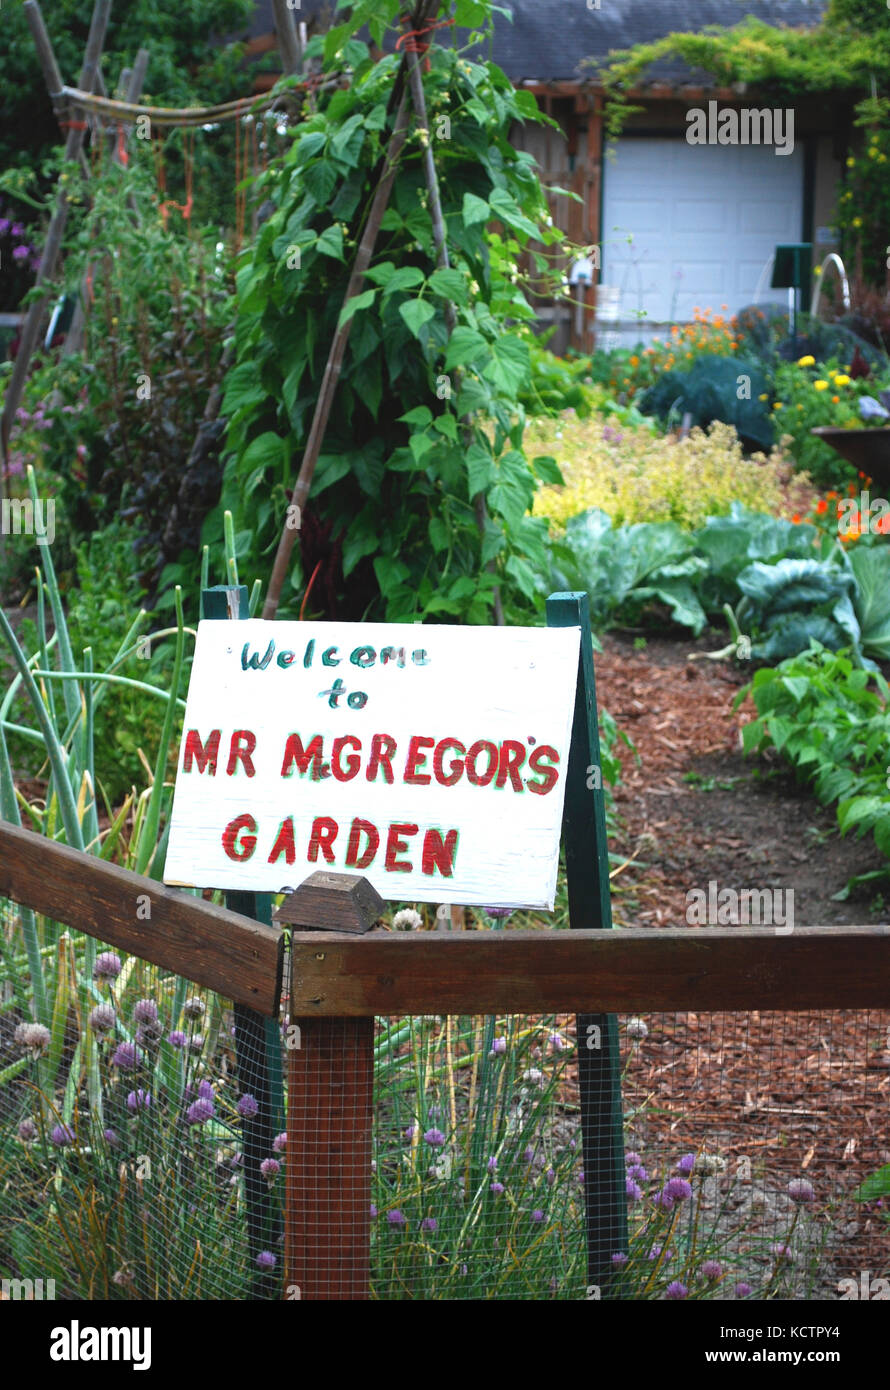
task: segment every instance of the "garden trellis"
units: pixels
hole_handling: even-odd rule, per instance
[[[68,86],[62,79],[38,0],[25,0],[24,8],[49,95],[65,138],[65,161],[78,160],[87,176],[90,171],[83,152],[89,117],[100,130],[110,131],[116,161],[126,161],[124,131],[142,120],[159,129],[191,129],[227,121],[241,122],[245,116],[260,115],[282,101],[280,92],[249,96],[207,107],[173,108],[140,104],[138,100],[148,61],[148,50],[141,49],[131,73],[125,72],[122,81],[127,99],[119,100],[107,95],[99,66],[113,0],[95,0],[90,30],[77,86]],[[38,297],[28,307],[12,376],[6,390],[0,422],[0,444],[3,456],[0,495],[5,495],[10,431],[23,394],[31,362],[46,313],[46,302]],[[68,213],[68,202],[61,187],[46,236],[36,280],[37,287],[51,282],[57,270]],[[292,79],[299,75],[303,65],[294,12],[276,1],[276,17],[285,76]],[[67,347],[69,352],[80,345],[86,304],[81,296]],[[309,92],[319,83],[309,78],[302,85]]]

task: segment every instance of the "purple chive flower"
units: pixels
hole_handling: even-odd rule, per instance
[[[418,1128],[417,1124],[412,1124],[407,1126],[404,1132],[404,1137],[409,1141],[413,1140],[414,1137],[417,1132]]]
[[[195,1101],[188,1109],[186,1113],[186,1120],[189,1125],[195,1125],[202,1124],[213,1116],[215,1112],[215,1107],[212,1101],[203,1098]]]
[[[247,1119],[254,1117],[259,1112],[259,1105],[255,1097],[249,1094],[244,1094],[239,1100],[237,1104],[237,1112],[242,1118]]]
[[[21,238],[25,233],[25,226],[20,222],[14,222],[11,228],[11,232],[14,237]]]
[[[39,1055],[48,1047],[51,1040],[50,1030],[40,1023],[26,1022],[18,1025],[14,1036],[16,1042],[29,1048],[35,1057]]]
[[[639,1165],[642,1161],[640,1155],[633,1151],[628,1151],[625,1155],[625,1161],[627,1165]]]
[[[9,234],[11,226],[10,220],[3,217],[0,221],[0,236],[5,236]]]
[[[653,1245],[649,1250],[647,1258],[653,1262],[659,1259],[662,1253],[663,1246],[659,1245]],[[665,1260],[670,1259],[670,1254],[665,1255]]]
[[[628,1261],[628,1256],[622,1252],[617,1252],[612,1254],[611,1259],[612,1264],[618,1267],[625,1265]]]
[[[688,1294],[688,1289],[681,1281],[677,1280],[672,1282],[667,1286],[666,1293],[666,1298],[672,1300],[681,1300],[686,1298]]]
[[[167,1036],[167,1042],[175,1048],[181,1048],[187,1045],[187,1035],[183,1032],[178,1030],[174,1030]]]
[[[655,1206],[660,1209],[666,1211],[670,1211],[673,1209],[674,1201],[672,1197],[667,1193],[666,1189],[661,1189],[655,1193],[652,1200]]]
[[[198,1019],[202,1017],[206,1011],[206,1007],[203,1001],[198,996],[193,996],[186,1000],[183,1006],[183,1012],[186,1017],[192,1019]]]
[[[128,1094],[126,1103],[129,1111],[134,1112],[149,1108],[151,1104],[151,1097],[150,1093],[140,1088],[136,1091],[132,1091]]]
[[[748,1283],[744,1281],[739,1281],[735,1286],[734,1292],[738,1298],[745,1298],[751,1295],[752,1291],[752,1286]]]
[[[445,1142],[445,1136],[443,1132],[435,1128],[432,1128],[424,1133],[423,1137],[425,1142],[432,1147],[442,1147]]]
[[[493,1156],[488,1158],[487,1165],[487,1170],[490,1172],[495,1172],[497,1165],[497,1158]]]
[[[106,1128],[103,1132],[103,1136],[105,1140],[109,1145],[114,1146],[118,1143],[118,1137],[116,1131],[111,1128]]]
[[[97,957],[93,969],[93,977],[97,980],[115,980],[121,972],[122,964],[119,956],[113,952],[102,952]]]
[[[812,1184],[807,1180],[803,1178],[797,1178],[789,1182],[787,1188],[788,1195],[794,1202],[801,1203],[808,1203],[813,1201],[815,1197],[815,1192]]]
[[[287,1140],[287,1133],[285,1132],[280,1133],[274,1138],[272,1147],[275,1152],[283,1152],[286,1150]]]
[[[399,1209],[393,1209],[387,1213],[386,1217],[387,1223],[393,1226],[403,1227],[407,1225],[407,1219]]]
[[[505,1054],[507,1047],[507,1040],[502,1037],[498,1037],[493,1040],[491,1050],[489,1056],[495,1056]]]
[[[263,1176],[267,1179],[273,1179],[280,1173],[281,1165],[277,1159],[269,1157],[260,1162],[260,1170]]]
[[[487,907],[483,909],[490,918],[501,920],[508,918],[512,915],[514,909],[503,907],[493,906],[495,907]]]
[[[438,1224],[437,1219],[433,1217],[425,1217],[421,1223],[421,1230],[433,1233],[437,1230]]]
[[[533,1147],[527,1146],[523,1153],[523,1161],[527,1164],[531,1164],[535,1156],[535,1151]]]
[[[559,1052],[565,1049],[566,1044],[560,1033],[556,1032],[551,1032],[548,1037],[548,1042],[554,1051]]]
[[[493,1194],[498,1195],[505,1191],[504,1185],[498,1181],[494,1181],[490,1185],[489,1189]]]
[[[686,1176],[692,1173],[695,1165],[695,1155],[691,1153],[682,1156],[678,1161],[676,1165],[678,1172]]]
[[[215,1100],[215,1094],[211,1083],[203,1079],[198,1085],[197,1090],[197,1094],[198,1098],[211,1101]]]
[[[794,1255],[790,1246],[782,1242],[778,1242],[770,1245],[770,1253],[779,1261],[785,1260],[791,1263],[794,1259]]]
[[[634,1164],[627,1168],[627,1177],[633,1179],[638,1182],[646,1182],[650,1179],[647,1170],[641,1164]]]
[[[371,1218],[376,1218],[378,1214],[378,1209],[375,1203],[370,1203],[370,1214]]]
[[[627,1176],[626,1181],[626,1193],[627,1197],[634,1201],[640,1200],[643,1195],[642,1190],[638,1184],[631,1178]]]
[[[531,1220],[536,1223],[541,1223],[544,1219],[544,1212],[540,1209],[535,1209],[531,1214]]]
[[[71,1127],[65,1124],[58,1124],[52,1130],[50,1136],[52,1143],[58,1147],[63,1147],[72,1144],[75,1138],[74,1132]]]
[[[256,1258],[256,1264],[262,1271],[271,1271],[276,1266],[276,1258],[274,1254],[268,1251],[261,1251]]]
[[[138,1023],[145,1024],[156,1023],[158,1020],[158,1007],[154,1000],[148,999],[142,999],[135,1004],[133,1011],[133,1018]]]
[[[21,244],[13,248],[12,254],[13,260],[21,262],[28,259],[31,253],[31,249],[25,245]]]
[[[37,1139],[39,1131],[36,1125],[32,1119],[26,1118],[19,1123],[18,1128],[18,1134],[23,1143],[30,1143]]]
[[[671,1177],[665,1185],[663,1193],[673,1201],[678,1201],[689,1200],[692,1196],[692,1188],[689,1182],[685,1178],[679,1177]]]
[[[138,1049],[134,1044],[127,1042],[121,1042],[115,1050],[111,1057],[112,1064],[122,1070],[135,1070],[141,1059]]]
[[[703,1277],[709,1280],[716,1280],[722,1277],[723,1271],[723,1267],[718,1261],[712,1260],[707,1260],[702,1264],[701,1271]]]
[[[545,1178],[548,1185],[552,1186],[555,1182],[556,1178],[555,1170],[551,1167],[546,1170]]]

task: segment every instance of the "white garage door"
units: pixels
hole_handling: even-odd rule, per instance
[[[640,325],[692,320],[696,308],[719,314],[724,303],[731,313],[752,302],[766,263],[778,244],[801,241],[803,192],[803,149],[798,145],[790,155],[776,155],[770,146],[689,145],[683,138],[624,138],[611,147],[615,156],[604,161],[602,284],[620,288],[619,317],[623,325],[638,324],[641,309],[646,314]],[[770,291],[768,275],[760,298],[787,303],[787,291]],[[648,332],[624,328],[621,337],[648,337]]]

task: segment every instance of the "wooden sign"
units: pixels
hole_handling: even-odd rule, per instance
[[[364,875],[386,900],[553,908],[580,647],[580,628],[494,628],[246,620],[236,625],[205,620],[199,627],[179,759],[165,876],[167,884],[275,892],[295,887],[319,868]]]

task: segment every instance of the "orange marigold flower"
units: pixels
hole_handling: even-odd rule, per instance
[[[792,523],[796,525],[801,523],[801,516],[796,512],[791,519]]]
[[[636,368],[639,364],[639,359],[636,355],[632,355],[629,360],[632,367]]]
[[[839,403],[840,399],[839,395],[835,395],[831,398],[833,403]]]
[[[825,499],[821,499],[817,502],[816,509],[817,514],[824,514],[828,509],[828,504]]]

